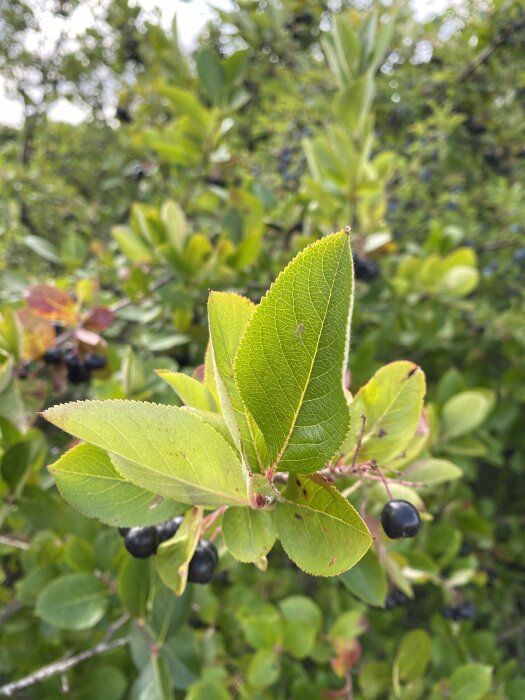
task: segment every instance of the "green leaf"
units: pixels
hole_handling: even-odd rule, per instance
[[[420,368],[412,362],[400,361],[383,366],[365,386],[360,389],[350,405],[350,429],[343,447],[344,452],[351,461],[353,457],[362,425],[362,415],[366,417],[365,429],[359,453],[359,462],[365,462],[374,459],[382,465],[397,457],[413,438],[417,428],[423,406],[423,400],[425,392],[425,378]]]
[[[198,127],[203,135],[206,133],[210,126],[211,118],[211,114],[202,104],[199,99],[193,91],[180,88],[161,85],[159,88],[159,92],[168,98],[172,104],[190,118],[193,127]]]
[[[90,444],[79,444],[67,452],[49,468],[64,499],[87,517],[96,518],[109,525],[116,526],[145,526],[158,524],[184,511],[187,506],[168,500],[160,500],[156,495],[125,480],[115,469],[108,454],[103,450]]]
[[[285,650],[297,658],[303,658],[311,654],[315,645],[317,636],[322,626],[322,613],[316,603],[304,596],[296,595],[281,600],[280,607],[283,618],[283,638],[282,645]]]
[[[347,362],[353,284],[352,263],[348,233],[342,231],[318,241],[301,252],[281,273],[256,310],[241,341],[235,360],[235,376],[243,402],[261,430],[268,449],[268,465],[273,469],[309,473],[322,468],[340,446],[348,429],[348,409],[343,386],[343,375]]]
[[[459,478],[463,475],[463,471],[457,466],[448,460],[429,458],[415,462],[403,471],[403,479],[418,482],[423,482],[427,485],[434,485]]]
[[[114,400],[110,401],[86,401],[58,405],[44,412],[44,417],[58,427],[111,453],[112,460],[119,473],[133,483],[144,488],[153,490],[159,495],[185,503],[204,506],[235,505],[247,505],[246,489],[241,464],[233,449],[215,429],[207,424],[193,412],[178,407],[131,401]]]
[[[481,700],[491,687],[492,681],[492,667],[486,665],[475,663],[467,664],[455,669],[450,679],[451,700]]]
[[[372,661],[363,666],[359,676],[359,685],[365,700],[373,700],[389,689],[391,682],[389,664],[384,662]]]
[[[387,581],[385,573],[374,551],[370,548],[360,561],[351,569],[340,576],[343,583],[348,590],[366,603],[373,606],[383,606],[387,591]]]
[[[494,404],[494,394],[490,390],[471,390],[462,392],[454,396],[446,402],[443,408],[442,416],[444,439],[449,440],[458,437],[474,430],[483,423],[492,409]]]
[[[196,62],[198,75],[208,95],[212,101],[212,103],[216,105],[220,103],[223,95],[225,78],[225,72],[215,52],[209,48],[205,48],[198,54]]]
[[[116,226],[111,229],[111,234],[124,254],[133,262],[138,263],[145,263],[152,262],[153,256],[151,251],[138,234],[129,227],[125,226]]]
[[[83,571],[92,572],[95,568],[95,554],[93,545],[86,540],[74,534],[68,541],[65,549],[64,556],[65,561],[72,570],[79,571]]]
[[[184,212],[178,203],[172,200],[166,200],[160,209],[160,218],[165,227],[170,242],[179,252],[183,252],[188,232],[188,224]]]
[[[218,431],[231,446],[235,451],[236,447],[233,437],[222,415],[218,413],[209,411],[203,411],[198,409],[190,408],[188,410],[196,414],[206,423]]]
[[[25,245],[32,251],[41,257],[51,262],[61,264],[62,262],[54,245],[48,240],[36,235],[26,235],[22,240]]]
[[[349,569],[366,553],[372,542],[372,538],[365,524],[353,507],[336,489],[318,475],[307,477],[291,476],[282,499],[278,500],[276,509],[278,534],[286,553],[300,568],[309,574],[323,576],[335,576]]]
[[[13,493],[20,493],[31,471],[39,469],[45,462],[48,448],[44,438],[41,434],[37,434],[33,440],[23,441],[17,443],[7,448],[2,456],[0,460],[0,473],[3,479]]]
[[[479,274],[477,269],[470,267],[458,265],[446,272],[439,282],[439,291],[457,297],[461,297],[466,296],[472,292],[477,286],[479,282]]]
[[[92,627],[101,620],[106,610],[108,603],[109,590],[106,585],[94,576],[82,573],[74,573],[57,578],[41,592],[37,599],[36,606],[36,614],[49,624],[57,628],[69,630],[84,630]]]
[[[329,632],[329,636],[332,641],[339,639],[340,640],[351,640],[356,638],[366,630],[367,625],[362,613],[360,610],[347,610],[338,617],[332,625]]]
[[[335,104],[335,109],[341,123],[347,127],[350,133],[358,131],[362,128],[363,122],[369,112],[374,97],[375,89],[374,77],[372,73],[367,73],[354,81],[352,81],[350,85],[337,93]]]
[[[250,685],[259,688],[266,688],[274,684],[279,677],[280,671],[280,659],[274,651],[266,650],[262,650],[255,653],[250,660],[247,671],[247,680]]]
[[[156,374],[165,381],[172,387],[183,404],[190,407],[205,411],[216,411],[217,409],[212,396],[206,387],[196,379],[186,374],[169,370],[156,370]]]
[[[161,654],[166,661],[172,678],[173,684],[176,689],[185,689],[192,684],[198,681],[200,676],[200,647],[191,629],[187,627],[183,627],[177,631],[177,634],[169,638],[163,643]],[[170,594],[170,599],[179,600],[171,594]]]
[[[342,13],[335,16],[333,37],[337,57],[339,65],[346,79],[342,84],[347,84],[350,78],[354,76],[357,72],[361,47],[359,38],[355,31],[352,20],[348,15]]]
[[[254,423],[246,413],[234,376],[234,359],[241,339],[256,307],[249,299],[233,293],[213,292],[209,295],[208,312],[210,335],[210,345],[215,371],[215,381],[223,416],[246,463],[253,470],[259,470],[262,458],[257,449],[258,445],[254,437],[258,430]]]
[[[126,676],[123,672],[111,666],[100,665],[95,667],[92,666],[84,669],[80,678],[75,677],[76,686],[75,691],[76,700],[91,700],[102,697],[106,700],[120,700],[125,696],[128,683]]]
[[[125,609],[135,618],[144,619],[146,612],[146,608],[150,585],[150,562],[146,560],[142,560],[127,556],[119,572],[118,579],[118,590],[119,596]]]
[[[427,632],[421,629],[415,629],[404,635],[395,660],[393,669],[394,683],[398,685],[399,681],[408,682],[424,676],[425,672],[430,661],[432,649],[431,639]]]
[[[194,508],[186,514],[183,522],[173,538],[159,546],[155,560],[156,570],[164,584],[179,596],[184,593],[187,582],[188,566],[198,544],[201,532],[199,526],[202,519],[202,509]]]
[[[250,508],[237,507],[239,508],[229,508],[223,516],[222,529],[225,545],[234,558],[245,563],[252,563],[264,557],[271,549],[277,536],[274,512],[265,510],[254,510]]]
[[[130,700],[171,700],[173,697],[173,684],[167,663],[162,657],[151,654],[148,665],[142,667],[140,674],[137,679],[133,684],[130,696]]]
[[[244,635],[248,644],[258,650],[263,649],[272,649],[282,642],[282,629],[283,623],[281,618],[274,607],[268,604],[255,613],[246,615],[242,614],[240,621]]]
[[[188,690],[185,700],[231,700],[231,696],[227,688],[226,684],[217,685],[216,681],[207,680],[203,680],[191,686]]]

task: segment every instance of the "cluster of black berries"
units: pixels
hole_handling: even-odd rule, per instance
[[[390,501],[385,505],[381,514],[381,521],[383,529],[389,538],[394,539],[413,537],[418,533],[421,523],[419,512],[414,505],[407,501],[395,499]]]
[[[404,606],[410,602],[410,598],[405,594],[401,591],[397,589],[392,589],[387,595],[385,601],[385,609],[392,609],[399,606]]]
[[[471,601],[466,601],[455,607],[445,607],[443,611],[443,615],[446,619],[457,622],[464,620],[474,620],[477,612],[475,604]]]
[[[376,261],[366,258],[362,258],[352,252],[355,279],[367,282],[376,278],[379,272],[379,267]]]
[[[68,382],[74,385],[90,381],[92,371],[100,370],[105,368],[107,364],[107,360],[104,356],[96,354],[89,354],[84,360],[70,351],[64,352],[60,347],[54,346],[46,351],[43,356],[43,359],[46,364],[57,365],[64,362],[67,368]]]
[[[128,552],[136,558],[146,558],[155,554],[159,545],[173,537],[181,525],[183,518],[177,517],[158,525],[147,527],[119,528],[119,533],[124,539],[124,544]],[[218,562],[218,554],[214,545],[209,541],[201,540],[197,546],[188,567],[188,582],[193,583],[205,584],[211,581]]]

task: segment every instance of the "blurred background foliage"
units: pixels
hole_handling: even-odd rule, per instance
[[[23,698],[172,698],[299,698],[521,700],[525,697],[525,548],[523,543],[525,464],[525,198],[524,95],[525,5],[523,1],[463,2],[422,23],[407,3],[244,0],[216,13],[191,52],[180,49],[185,26],[162,27],[157,17],[121,0],[102,2],[5,0],[0,3],[0,64],[7,92],[24,104],[21,127],[0,127],[0,687],[51,662],[108,643],[109,650],[17,692]],[[440,463],[425,475],[426,486],[408,491],[424,509],[426,524],[416,541],[380,545],[352,572],[331,580],[312,579],[294,568],[279,549],[270,555],[267,572],[236,563],[222,546],[220,572],[211,586],[189,591],[179,600],[151,575],[150,563],[129,560],[115,531],[81,517],[60,499],[45,468],[67,445],[67,438],[38,418],[44,406],[77,398],[130,398],[170,403],[177,400],[154,369],[200,370],[207,341],[206,308],[208,288],[236,290],[257,302],[279,270],[306,244],[346,225],[352,225],[357,282],[350,366],[350,390],[355,393],[384,362],[407,358],[421,365],[428,379],[428,402],[418,438]],[[83,361],[93,352],[106,358],[107,366],[76,381],[63,362],[44,363],[43,354],[57,344]],[[85,119],[74,125],[50,119],[58,99],[82,108]],[[58,620],[45,607],[53,596],[64,599],[69,612]],[[371,522],[384,495],[375,485],[366,492]],[[92,20],[72,35],[71,18],[88,6]],[[459,467],[463,478],[451,478],[443,463]],[[42,12],[55,29],[46,33]]]

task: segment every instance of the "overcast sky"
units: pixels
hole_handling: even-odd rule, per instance
[[[188,3],[181,0],[136,0],[145,10],[160,9],[164,28],[170,27],[174,14],[177,14],[181,45],[189,50],[208,19],[213,16],[213,7],[227,9],[232,6],[230,0],[192,0]],[[19,102],[7,99],[4,82],[0,75],[0,124],[19,126],[22,121],[22,107]],[[72,123],[78,123],[86,116],[81,109],[65,99],[60,99],[49,110],[49,118]],[[426,19],[450,4],[455,0],[412,0],[418,19]],[[72,30],[81,33],[90,21],[89,2],[76,8],[71,20]],[[54,38],[60,30],[55,20],[50,16],[41,22],[41,32],[49,36],[50,44],[54,44]],[[34,42],[39,39],[35,35]]]

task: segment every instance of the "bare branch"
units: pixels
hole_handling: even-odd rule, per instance
[[[0,544],[19,549],[24,550],[28,550],[31,544],[24,540],[8,536],[0,535]]]
[[[18,612],[23,606],[22,602],[15,600],[11,600],[4,609],[0,610],[0,624],[3,624],[7,620]]]
[[[129,643],[131,637],[125,636],[112,641],[104,641],[89,649],[74,656],[64,658],[43,667],[37,671],[23,678],[0,687],[0,696],[5,696],[10,697],[17,691],[48,679],[53,676],[63,674],[70,669],[80,663],[93,657],[126,645]]]

